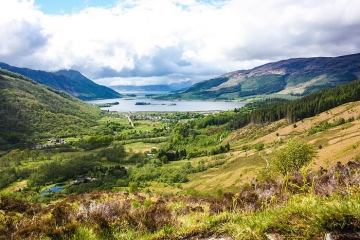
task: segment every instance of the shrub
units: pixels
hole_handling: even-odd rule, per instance
[[[220,189],[217,189],[216,193],[216,197],[219,198],[221,198],[223,196],[223,192],[222,189],[218,188]]]
[[[274,169],[284,175],[287,175],[288,173],[300,170],[300,168],[309,163],[316,155],[316,151],[313,146],[304,141],[295,139],[296,138],[291,138],[284,147],[276,149],[273,154],[273,156],[271,160],[272,166]]]
[[[131,182],[129,185],[129,191],[132,192],[137,192],[138,190],[138,184],[134,182]]]

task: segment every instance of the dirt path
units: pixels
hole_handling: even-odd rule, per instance
[[[130,115],[125,115],[128,119],[128,120],[132,127],[134,127],[134,125],[130,117]]]

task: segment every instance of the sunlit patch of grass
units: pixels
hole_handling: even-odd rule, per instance
[[[150,152],[153,147],[160,147],[160,144],[158,143],[151,143],[135,142],[136,143],[132,143],[126,144],[126,148],[128,152],[130,149],[134,152],[143,152],[148,151]]]
[[[27,187],[27,180],[21,180],[23,181],[16,182],[12,184],[8,187],[2,190],[2,192],[7,193],[12,193],[19,190],[20,189],[25,189],[23,188]]]
[[[228,161],[224,164],[220,166],[213,168],[207,169],[206,171],[192,174],[189,174],[188,177],[190,181],[184,184],[184,188],[193,188],[215,196],[216,190],[220,188],[224,191],[236,191],[240,184],[256,176],[256,172],[263,168],[266,165],[265,160],[256,154],[246,157],[240,158],[230,161]]]
[[[85,227],[79,227],[75,233],[75,234],[72,239],[73,240],[85,240],[83,239],[92,240],[97,240],[98,238],[97,234],[95,232],[92,228],[87,227],[83,226]]]

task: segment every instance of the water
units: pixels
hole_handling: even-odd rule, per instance
[[[110,107],[102,107],[101,109],[105,110],[121,112],[167,112],[171,111],[182,112],[194,111],[198,112],[205,111],[219,111],[232,110],[236,108],[241,108],[247,103],[243,102],[225,102],[203,101],[179,101],[157,100],[145,97],[146,94],[152,94],[152,92],[142,92],[140,93],[133,93],[137,95],[136,97],[127,97],[116,99],[109,99],[88,101],[86,102],[94,104],[105,103],[119,102],[119,105],[114,105]],[[135,106],[136,102],[150,103],[150,105],[136,105]],[[129,93],[121,93],[124,94],[131,94]]]
[[[40,195],[48,194],[53,193],[59,192],[65,189],[62,186],[64,185],[56,184],[55,186],[48,188],[41,192]]]

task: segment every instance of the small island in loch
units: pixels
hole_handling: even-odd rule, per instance
[[[148,102],[136,102],[135,105],[150,105],[150,103]]]

